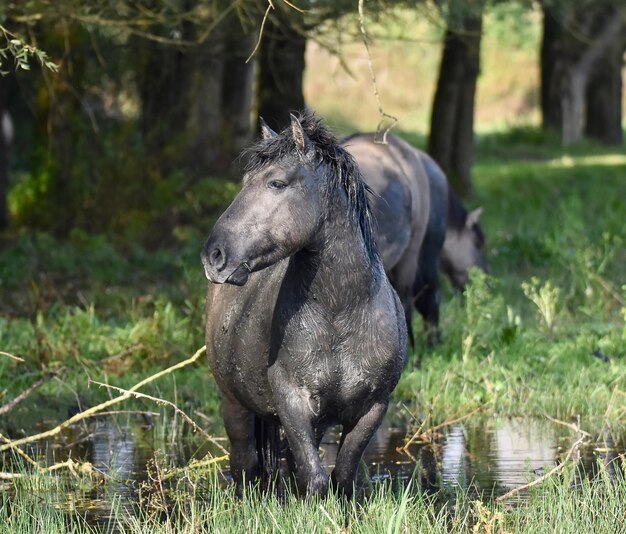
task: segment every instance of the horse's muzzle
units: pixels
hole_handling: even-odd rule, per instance
[[[221,249],[217,247],[210,248],[208,252],[206,247],[202,252],[201,257],[206,277],[211,283],[221,284],[225,283],[242,286],[247,282],[251,270],[247,262],[240,262],[236,263],[237,267],[232,268],[233,262],[228,261],[226,253]]]

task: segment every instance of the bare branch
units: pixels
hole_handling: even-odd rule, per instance
[[[128,399],[132,397],[132,393],[163,376],[196,362],[205,351],[207,347],[203,346],[191,357],[151,376],[141,381],[128,390],[128,392],[118,397],[109,400],[77,414],[53,428],[49,430],[30,436],[8,442],[0,447],[0,452],[18,447],[25,444],[57,435],[64,429],[69,427],[79,421],[92,417],[96,415],[110,406]]]
[[[385,112],[382,106],[378,89],[376,77],[368,42],[368,38],[365,26],[364,13],[364,0],[359,0],[358,8],[360,28],[368,59],[368,64],[375,97],[379,113],[381,117],[376,130],[374,141],[376,143],[387,144],[387,136],[393,127],[395,127],[398,122],[398,118]],[[379,134],[382,128],[383,124],[388,118],[393,122],[384,130],[381,141],[379,137]]]
[[[268,0],[268,5],[261,23],[261,28],[260,26],[259,35],[256,44],[252,52],[245,62],[247,64],[252,58],[256,53],[260,46],[262,39],[266,22],[269,15],[270,9],[275,9],[274,4],[273,6],[272,0]]]
[[[218,447],[223,453],[228,454],[228,451],[204,430],[173,402],[169,401],[149,395],[137,392],[127,390],[96,381],[90,380],[89,382],[105,388],[111,389],[124,394],[129,394],[133,397],[146,399],[161,405],[165,405],[171,407],[174,411],[182,416],[184,420],[188,422],[192,427],[194,431],[197,431],[205,437],[209,441]]]
[[[49,375],[42,378],[33,384],[26,390],[13,399],[13,400],[5,405],[0,406],[0,415],[3,415],[9,412],[19,404],[31,395],[34,391],[53,378],[58,373],[53,373]]]

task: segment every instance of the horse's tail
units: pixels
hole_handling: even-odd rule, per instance
[[[256,448],[259,462],[259,471],[261,478],[262,486],[267,489],[277,478],[280,466],[280,427],[278,423],[268,421],[259,417],[255,417],[254,423],[255,429]]]

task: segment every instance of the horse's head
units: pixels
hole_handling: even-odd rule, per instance
[[[202,260],[207,278],[216,283],[246,284],[250,273],[263,269],[293,254],[310,243],[319,229],[323,216],[322,204],[323,186],[321,178],[324,166],[316,151],[315,143],[309,138],[300,120],[292,114],[291,126],[279,134],[274,133],[262,120],[263,139],[252,150],[250,163],[244,176],[242,189],[232,203],[218,220],[202,251]]]
[[[468,281],[470,267],[477,267],[488,273],[487,265],[484,256],[485,237],[479,222],[482,212],[482,208],[478,208],[467,214],[463,226],[457,227],[448,227],[441,255],[441,266],[443,271],[450,279],[456,288],[463,291]]]

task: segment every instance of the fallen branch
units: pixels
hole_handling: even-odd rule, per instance
[[[592,437],[591,434],[579,428],[579,426],[573,423],[569,423],[564,421],[559,420],[548,415],[548,414],[544,413],[544,417],[553,422],[567,427],[573,430],[578,433],[588,437]]]
[[[41,468],[40,464],[24,451],[19,448],[16,448],[15,451],[16,453],[29,463],[37,468]],[[10,442],[10,440],[1,434],[0,435],[0,440],[4,441],[6,443]]]
[[[93,476],[96,471],[94,470],[93,465],[89,462],[76,462],[71,459],[51,465],[46,467],[42,467],[25,453],[17,449],[27,461],[33,465],[40,474],[48,473],[67,468],[71,474],[77,477],[84,475]],[[27,473],[0,472],[0,480],[11,480],[20,479],[30,475]],[[106,476],[100,472],[100,476]]]
[[[537,479],[527,484],[515,488],[495,499],[495,502],[501,502],[520,492],[540,484],[552,476],[561,472],[565,467],[573,455],[577,452],[578,448],[585,438],[582,436],[578,439],[577,439],[569,450],[563,462],[552,469]]]
[[[406,451],[411,444],[419,439],[423,441],[430,441],[427,435],[433,433],[440,429],[462,421],[471,417],[483,409],[486,405],[482,405],[469,413],[454,419],[445,421],[435,426],[423,431],[420,427],[400,450],[401,451]]]
[[[223,453],[228,454],[228,451],[203,429],[182,410],[172,402],[149,395],[133,391],[126,390],[118,387],[91,380],[89,381],[101,387],[109,388],[124,394],[130,394],[132,397],[146,399],[161,405],[165,405],[170,407],[186,421],[191,425],[194,431],[197,431],[209,441],[219,448]]]
[[[77,414],[53,428],[49,430],[30,436],[8,442],[0,447],[0,452],[18,447],[24,444],[52,437],[58,434],[64,429],[69,427],[79,421],[92,417],[110,406],[117,404],[132,397],[133,393],[139,389],[163,376],[196,362],[205,351],[207,347],[203,346],[191,357],[151,376],[137,383],[121,396],[111,399]]]
[[[160,417],[160,413],[156,412],[136,410],[114,410],[110,411],[99,412],[97,416],[127,415],[140,415],[152,417]]]
[[[22,473],[1,472],[0,473],[0,480],[14,480],[22,478],[26,475]]]
[[[37,389],[54,377],[56,374],[56,372],[42,378],[33,384],[26,390],[13,399],[13,400],[5,405],[0,406],[0,415],[4,415],[10,411],[27,398]]]
[[[188,471],[189,470],[195,470],[204,468],[225,461],[229,459],[229,454],[225,454],[225,455],[217,457],[213,457],[206,459],[197,461],[193,460],[186,466],[179,468],[175,468],[168,471],[162,475],[161,480],[167,480],[177,475]]]

